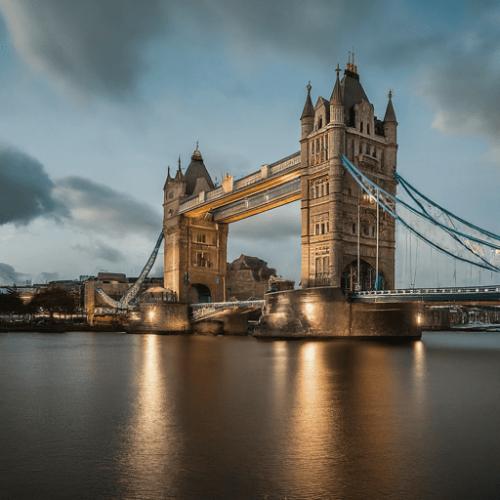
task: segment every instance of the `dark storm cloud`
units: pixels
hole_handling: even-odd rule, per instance
[[[11,148],[0,146],[0,224],[13,223],[18,226],[27,224],[35,218],[42,217],[58,218],[62,215],[70,215],[64,205],[53,197],[54,184],[45,171],[43,165],[33,158]]]
[[[40,282],[43,283],[58,280],[60,275],[56,272],[41,272],[36,278],[36,282]]]
[[[116,96],[130,93],[134,89],[137,78],[145,69],[145,45],[151,40],[169,35],[172,27],[185,26],[186,43],[220,44],[244,52],[243,57],[250,58],[249,48],[261,53],[274,50],[294,56],[298,53],[321,60],[321,54],[327,45],[331,51],[334,43],[339,41],[342,34],[371,25],[372,21],[387,0],[344,0],[317,0],[313,2],[281,0],[268,1],[260,0],[249,1],[217,0],[209,2],[202,0],[66,0],[62,2],[58,0],[0,0],[0,9],[9,31],[11,40],[18,54],[33,67],[56,76],[65,83],[87,94],[95,92]],[[241,87],[233,90],[240,93],[245,90]]]
[[[64,82],[85,92],[99,92],[111,94],[124,94],[134,88],[137,73],[144,69],[144,60],[141,51],[144,42],[164,28],[166,19],[163,2],[156,0],[139,1],[135,0],[43,0],[2,0],[0,8],[11,35],[11,39],[18,53],[33,66],[46,72],[55,74]]]
[[[85,253],[93,259],[102,259],[114,263],[124,260],[124,255],[119,250],[110,246],[99,240],[94,240],[91,244],[87,245],[78,244],[73,246],[73,248],[84,253]]]
[[[85,178],[77,176],[70,176],[57,181],[56,195],[71,210],[71,224],[82,228],[87,231],[114,236],[121,236],[138,233],[149,236],[157,236],[162,228],[162,216],[148,205],[137,200],[131,196]]]
[[[23,273],[16,272],[14,268],[9,265],[4,263],[0,263],[0,285],[5,285],[20,284],[26,279],[27,275]]]

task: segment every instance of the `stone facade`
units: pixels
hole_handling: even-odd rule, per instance
[[[345,155],[350,161],[376,183],[395,196],[396,184],[392,174],[396,170],[397,138],[397,123],[390,95],[385,118],[381,122],[374,114],[374,107],[369,101],[361,85],[356,66],[350,60],[341,82],[338,68],[335,86],[329,101],[321,97],[313,108],[310,92],[310,84],[302,116],[301,163],[306,170],[302,178],[302,287],[329,285],[346,289],[369,289],[374,286],[376,261],[377,210],[374,201],[362,193],[358,185],[342,165],[341,155]],[[394,288],[395,244],[395,221],[380,210],[379,215],[379,255],[378,264],[383,288]],[[360,242],[360,280],[357,276],[358,234]]]
[[[195,197],[215,187],[203,162],[200,152],[196,149],[192,156],[192,160],[185,174],[182,173],[180,162],[175,178],[170,177],[170,170],[164,187],[164,223],[163,227],[165,239],[164,266],[164,287],[175,292],[180,302],[194,303],[207,301],[220,302],[225,300],[225,292],[224,285],[226,274],[227,244],[228,225],[214,222],[208,217],[197,219],[185,217],[178,213],[180,202],[189,197]]]
[[[242,254],[239,258],[232,262],[227,264],[226,289],[227,300],[232,300],[245,301],[251,298],[263,299],[265,292],[269,290],[269,279],[276,274],[276,269],[266,267],[268,263],[258,258],[246,256]]]
[[[390,93],[384,120],[379,120],[374,114],[374,107],[364,92],[356,66],[349,61],[341,82],[338,67],[335,86],[329,101],[320,96],[313,107],[309,84],[307,98],[301,118],[300,160],[301,164],[302,258],[302,288],[329,286],[350,290],[373,289],[376,284],[386,289],[394,288],[395,256],[395,221],[380,210],[370,196],[364,195],[356,182],[344,168],[342,161],[343,154],[373,181],[391,194],[396,195],[396,182],[393,176],[397,162],[397,122]],[[206,201],[214,186],[197,148],[184,175],[180,166],[174,178],[168,174],[164,189],[164,228],[165,244],[164,287],[175,292],[180,302],[226,301],[226,288],[232,288],[227,282],[226,264],[228,224],[215,222],[209,208],[202,204],[199,211],[189,217],[179,214],[180,202],[197,204],[196,199]],[[233,179],[226,175],[222,188],[225,193],[234,191]],[[275,177],[273,187],[286,180]],[[260,177],[267,173],[267,167],[263,167]],[[377,281],[376,268],[379,272]]]

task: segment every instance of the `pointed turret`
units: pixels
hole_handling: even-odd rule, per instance
[[[398,125],[392,101],[392,90],[390,90],[388,95],[389,99],[386,112],[383,123],[384,134],[387,140],[387,147],[385,155],[385,163],[384,168],[394,171],[396,170],[396,158],[398,145],[397,144],[397,127]]]
[[[339,78],[340,68],[338,64],[336,71],[337,72],[335,85],[330,99],[330,123],[344,124],[344,108],[341,89],[341,86]]]
[[[306,88],[307,88],[307,96],[302,115],[301,116],[301,120],[308,117],[314,117],[314,109],[311,98],[310,93],[310,92],[312,88],[309,81],[309,83]]]
[[[178,165],[178,169],[176,173],[175,179],[173,180],[178,181],[184,180],[184,176],[182,172],[181,165],[181,158],[179,154]]]
[[[340,70],[339,63],[336,70],[335,70],[337,74],[336,76],[336,80],[334,88],[330,99],[330,103],[333,104],[343,104],[342,99],[341,87],[339,77]]]
[[[307,96],[302,115],[300,119],[302,124],[302,138],[307,137],[313,129],[314,123],[314,117],[315,113],[310,94],[312,88],[309,81],[307,88]]]
[[[202,156],[198,148],[198,142],[196,148],[191,158],[191,162],[187,169],[185,174],[186,186],[186,195],[197,194],[202,191],[208,191],[214,188],[214,184],[204,164]]]
[[[167,175],[167,177],[164,186],[164,190],[165,192],[168,188],[168,185],[172,183],[173,181],[173,180],[170,174],[170,166],[168,166]]]
[[[397,121],[394,109],[392,102],[392,90],[390,90],[388,95],[389,99],[384,119],[384,123],[395,122],[397,125]]]

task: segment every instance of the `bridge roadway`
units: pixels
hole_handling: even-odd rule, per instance
[[[456,303],[463,305],[474,305],[479,303],[486,305],[500,305],[500,285],[493,286],[437,288],[424,288],[402,289],[375,291],[349,292],[347,296],[349,302],[380,303],[395,303],[408,302],[439,303],[443,304]],[[198,304],[190,305],[191,321],[196,322],[238,312],[242,314],[265,307],[265,300],[256,300],[252,301],[229,302]]]
[[[195,304],[189,305],[191,322],[195,322],[210,319],[214,319],[221,316],[238,312],[239,314],[243,314],[265,307],[265,300],[255,300],[253,301],[228,302]]]
[[[415,302],[420,301],[426,303],[459,303],[465,305],[473,305],[479,302],[485,305],[500,305],[500,285],[492,285],[488,286],[462,287],[438,288],[422,288],[402,289],[374,291],[348,292],[348,298],[349,302],[366,302],[379,303],[402,302]]]
[[[272,164],[264,166],[258,171],[234,182],[232,176],[224,179],[221,187],[187,198],[180,204],[179,213],[185,216],[195,218],[205,218],[209,213],[213,221],[227,223],[234,222],[297,200],[301,198],[301,184],[300,177],[303,171],[300,161],[300,151]]]

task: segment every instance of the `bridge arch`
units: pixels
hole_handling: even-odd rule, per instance
[[[362,258],[360,261],[360,270],[359,291],[373,290],[375,288],[376,274],[376,269]],[[357,258],[344,267],[341,277],[341,288],[346,291],[356,291],[356,287],[358,283],[358,273]]]
[[[193,283],[190,288],[187,295],[187,300],[189,304],[207,303],[211,303],[211,292],[208,286],[201,283]]]

